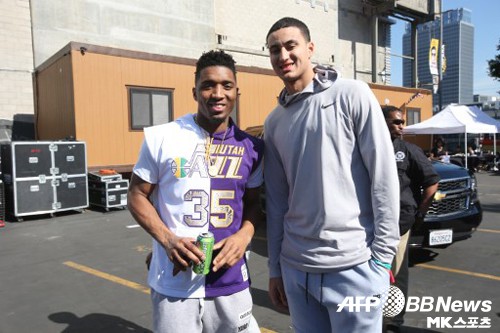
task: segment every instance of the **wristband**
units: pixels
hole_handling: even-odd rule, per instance
[[[392,266],[391,264],[387,263],[385,263],[379,260],[372,257],[372,261],[376,264],[389,270],[391,270]]]

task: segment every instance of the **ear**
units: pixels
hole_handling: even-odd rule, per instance
[[[196,101],[197,101],[197,98],[196,87],[193,87],[192,90],[193,99]]]
[[[313,56],[314,52],[315,46],[313,42],[309,42],[307,46],[309,55],[309,59]]]

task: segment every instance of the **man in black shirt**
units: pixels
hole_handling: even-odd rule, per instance
[[[393,143],[400,185],[400,215],[399,224],[401,239],[396,256],[392,264],[392,270],[396,280],[395,284],[404,294],[407,300],[409,275],[408,262],[408,241],[411,229],[414,223],[418,225],[422,223],[426,213],[431,203],[438,186],[439,177],[432,165],[422,150],[416,145],[406,142],[401,139],[405,121],[401,110],[394,106],[383,106],[382,109]],[[385,328],[385,332],[400,332],[400,327],[404,321],[404,316],[405,310],[393,318],[384,318]]]

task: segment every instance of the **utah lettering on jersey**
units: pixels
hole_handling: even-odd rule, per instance
[[[222,178],[241,179],[242,177],[239,173],[242,160],[245,153],[245,147],[238,146],[227,144],[215,144],[211,146],[210,157],[211,161],[208,164],[205,157],[205,144],[199,143],[196,147],[190,159],[188,160],[182,157],[178,157],[170,160],[170,169],[173,175],[177,178],[190,178],[196,175],[202,178]]]

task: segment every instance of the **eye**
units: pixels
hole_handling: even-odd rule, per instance
[[[213,83],[209,81],[205,81],[200,84],[200,89],[203,90],[207,90],[211,89],[214,85]]]
[[[269,49],[270,53],[270,54],[275,55],[280,53],[280,47],[275,47],[277,46],[273,47],[272,47]]]
[[[286,48],[287,51],[290,51],[294,49],[295,47],[296,49],[297,44],[295,42],[287,44],[285,48]]]

